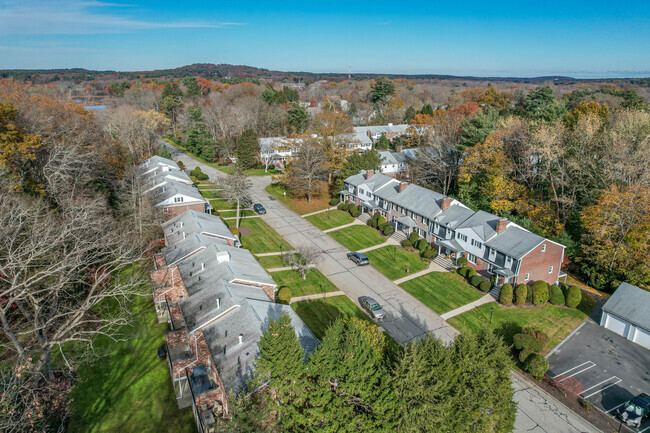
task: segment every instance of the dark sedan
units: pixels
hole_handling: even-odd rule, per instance
[[[266,214],[266,211],[262,204],[258,203],[256,203],[253,207],[254,211],[258,214]]]

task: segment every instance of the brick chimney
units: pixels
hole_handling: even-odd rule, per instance
[[[366,179],[367,179],[371,178],[374,174],[375,173],[373,169],[371,169],[366,171]]]
[[[499,233],[503,232],[506,228],[508,222],[507,218],[502,218],[499,218],[496,225],[496,232]]]
[[[403,146],[401,145],[397,145],[396,148],[396,152],[402,152],[403,148]]]
[[[444,197],[441,202],[441,206],[440,206],[443,211],[449,208],[451,204],[451,198],[447,197]]]
[[[403,181],[399,183],[398,193],[399,193],[405,190],[406,188],[409,184],[408,182]]]

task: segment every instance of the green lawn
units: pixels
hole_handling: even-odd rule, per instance
[[[399,247],[391,245],[365,252],[369,259],[371,264],[390,279],[394,280],[422,270],[428,266],[428,262],[421,260],[420,256],[412,252],[409,252]]]
[[[305,219],[309,221],[320,229],[324,230],[343,225],[351,223],[355,220],[348,212],[346,212],[339,210],[332,210],[305,217]]]
[[[298,272],[292,270],[273,272],[271,276],[279,287],[284,286],[290,288],[292,297],[294,297],[338,291],[338,288],[318,270],[312,268],[306,275],[306,279],[303,280]]]
[[[477,290],[456,277],[461,277],[457,274],[448,272],[432,272],[405,282],[399,285],[405,290],[438,314],[442,314],[479,299],[484,295]]]
[[[236,209],[236,203],[232,204],[225,200],[217,199],[213,200],[209,200],[210,204],[212,205],[215,210],[226,209]]]
[[[167,323],[157,324],[151,297],[142,297],[135,301],[133,308],[136,319],[136,326],[128,331],[132,338],[127,342],[113,342],[106,338],[99,338],[95,347],[100,353],[106,350],[107,356],[100,358],[91,365],[81,366],[77,371],[79,380],[72,392],[72,413],[68,433],[111,432],[171,432],[195,432],[196,428],[191,409],[178,410],[172,386],[167,361],[158,359],[156,349],[164,343],[164,333],[168,328]]]
[[[216,190],[212,188],[208,189],[204,188],[200,188],[199,191],[204,198],[208,199],[219,198],[221,197],[220,193]]]
[[[269,256],[258,257],[258,260],[262,266],[266,269],[282,267],[286,266],[283,261],[281,255],[275,255]]]
[[[241,220],[240,227],[247,227],[253,231],[249,234],[240,237],[244,248],[249,249],[253,254],[281,251],[281,243],[284,251],[294,249],[291,245],[279,235],[267,224],[259,218],[250,218]],[[233,222],[234,226],[234,220],[228,220]]]
[[[377,230],[365,225],[353,225],[355,226],[346,227],[342,229],[330,232],[328,232],[329,235],[347,248],[353,251],[369,247],[380,244],[387,240],[379,234]]]
[[[256,176],[275,175],[283,173],[281,170],[270,170],[266,171],[263,169],[250,169],[246,171],[245,175],[250,176]],[[223,172],[229,174],[234,170],[234,166],[229,166],[223,167],[219,166],[218,169]]]
[[[249,209],[241,209],[240,207],[240,217],[244,217],[257,215],[255,213],[255,212]],[[219,215],[223,218],[237,217],[236,216],[236,210],[231,210],[233,211],[228,211],[220,212]]]
[[[459,316],[451,318],[448,322],[462,332],[473,332],[485,327],[490,327],[498,334],[503,336],[506,344],[512,344],[512,336],[517,333],[525,326],[532,326],[546,332],[549,337],[548,350],[554,347],[588,317],[580,311],[552,305],[547,305],[541,308],[502,308],[496,301],[478,307]],[[491,325],[489,324],[491,308],[494,308]]]
[[[336,296],[330,298],[298,302],[290,305],[301,318],[316,337],[322,339],[327,328],[335,321],[340,318],[354,317],[371,322],[370,318],[353,302],[345,296]]]
[[[277,183],[269,185],[265,189],[265,191],[272,195],[288,207],[300,215],[307,214],[332,207],[329,204],[329,197],[312,197],[312,201],[308,202],[306,198],[293,198],[283,185]],[[286,197],[284,194],[286,191]]]

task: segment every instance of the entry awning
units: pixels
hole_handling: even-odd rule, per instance
[[[349,191],[343,190],[338,193],[345,196],[353,194]]]
[[[395,219],[395,221],[402,225],[403,226],[410,228],[416,228],[417,224],[411,217],[407,216],[403,216]]]
[[[454,239],[436,239],[436,244],[447,248],[457,253],[465,251],[463,247]]]
[[[360,204],[363,206],[369,209],[374,210],[379,209],[379,206],[371,202],[365,201],[364,201]]]
[[[515,276],[515,274],[512,270],[503,268],[494,268],[494,272],[505,277],[509,278]]]

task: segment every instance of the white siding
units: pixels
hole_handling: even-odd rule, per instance
[[[614,332],[627,338],[630,328],[631,324],[623,319],[617,316],[604,312],[605,318],[604,326],[608,329]]]
[[[650,330],[646,330],[642,328],[636,328],[636,332],[634,336],[634,342],[648,349],[650,349]]]

